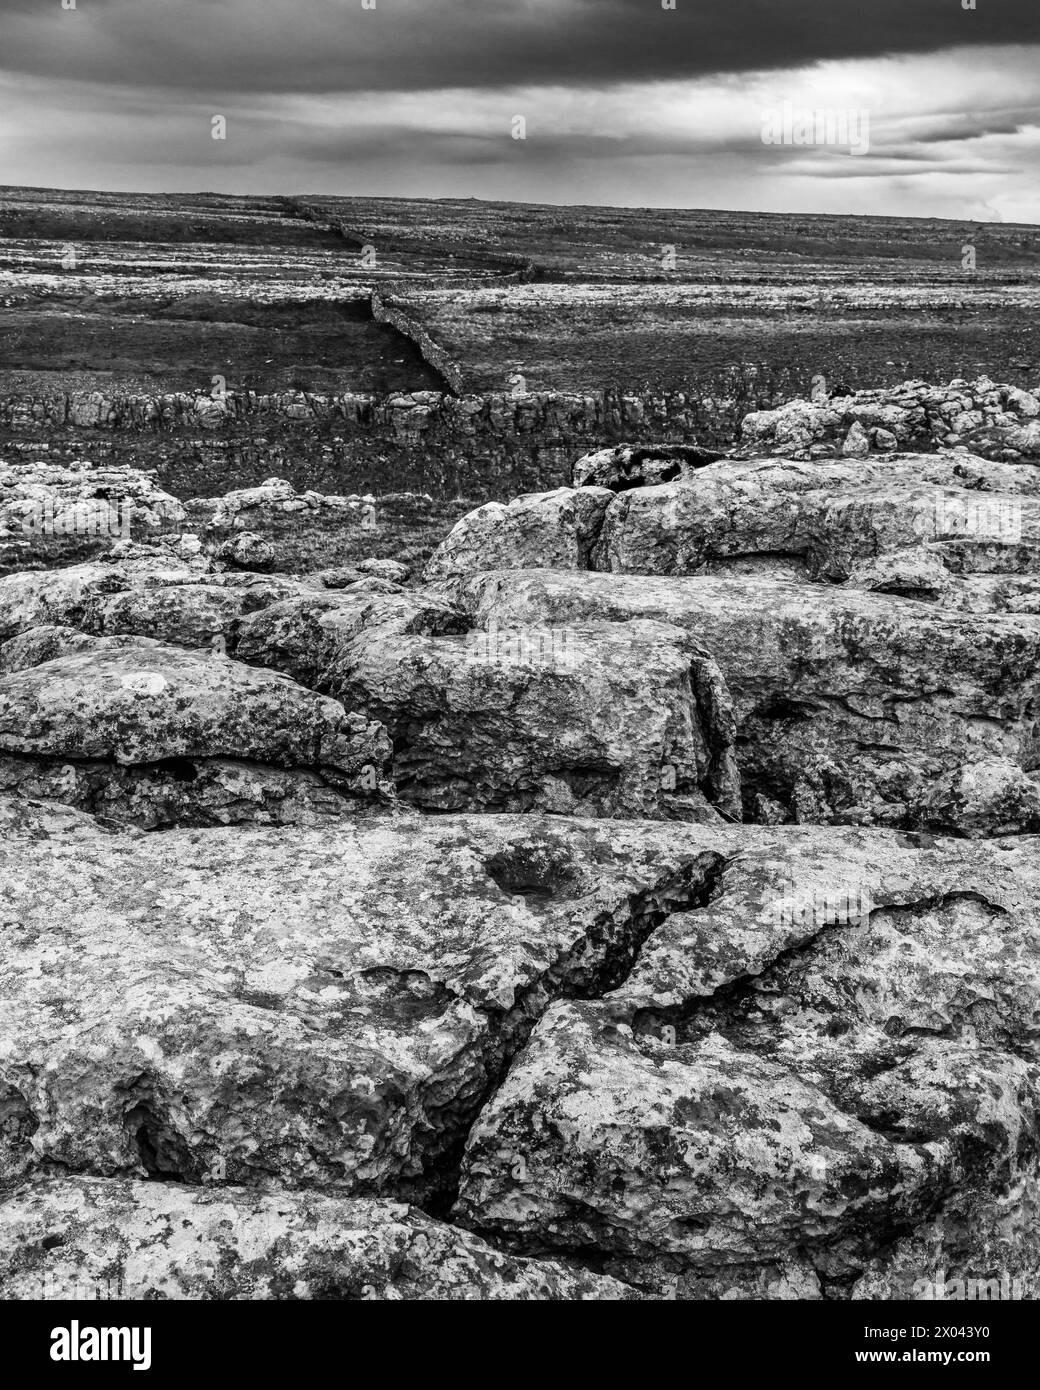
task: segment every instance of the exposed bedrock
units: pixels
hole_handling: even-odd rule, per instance
[[[67,627],[36,627],[0,645],[0,786],[31,796],[50,797],[116,819],[147,826],[307,819],[346,812],[353,798],[390,794],[385,772],[391,746],[383,726],[274,672],[247,666],[215,651],[195,651],[139,636],[91,636]]]
[[[299,497],[277,478],[223,500],[210,532],[125,538],[84,562],[0,576],[0,1290],[12,1298],[67,1295],[98,1281],[125,1298],[915,1298],[959,1278],[1013,1297],[1040,1297],[1040,466],[955,452],[902,455],[864,425],[840,457],[720,459],[701,449],[622,446],[581,461],[582,485],[487,505],[462,518],[412,589],[407,560],[324,557],[306,541],[307,565],[279,574],[294,516],[318,535],[332,499]]]
[[[651,935],[627,980],[601,1000],[553,1002],[470,1135],[456,1217],[521,1249],[611,1257],[603,1269],[695,1297],[919,1297],[922,1278],[1014,1279],[1022,1298],[1040,1289],[1040,1240],[1037,1235],[1037,843],[960,846],[902,837],[837,835],[820,855],[818,832],[791,836],[782,854],[746,832],[739,851],[726,862],[707,905],[674,913]]]
[[[461,519],[427,565],[428,579],[449,578],[481,569],[546,567],[636,574],[761,573],[834,582],[847,581],[862,564],[894,552],[915,551],[956,575],[1040,573],[1040,467],[994,463],[967,455],[942,454],[853,461],[805,463],[788,459],[722,460],[697,467],[680,480],[632,487],[618,493],[596,486],[519,497],[509,504],[488,503]]]
[[[199,1183],[225,1171],[228,1182],[296,1186],[320,1183],[360,1192],[414,1192],[431,1199],[452,1182],[451,1156],[485,1096],[547,1000],[569,992],[593,993],[623,977],[639,944],[674,900],[688,903],[704,893],[718,855],[708,840],[692,842],[660,869],[642,849],[631,863],[611,850],[615,828],[533,816],[339,823],[321,829],[169,831],[161,835],[103,833],[86,816],[27,801],[1,800],[4,840],[0,920],[6,937],[0,1034],[5,1179],[40,1170],[140,1174]]]
[[[88,1221],[155,1222],[160,1244],[171,1204],[196,1233],[156,1274],[223,1297],[222,1275],[206,1264],[208,1203],[229,1203],[248,1251],[275,1204],[292,1249],[300,1220],[381,1225],[384,1209],[371,1199],[417,1200],[444,1216],[461,1180],[454,1216],[510,1254],[581,1263],[651,1292],[703,1297],[798,1289],[810,1296],[905,1296],[922,1250],[951,1276],[990,1277],[995,1268],[1035,1286],[1039,1252],[1028,1214],[1036,1190],[1040,885],[1035,839],[974,844],[878,830],[609,822],[544,816],[446,816],[308,828],[106,833],[90,818],[50,804],[0,797],[3,1014],[0,1018],[1,1174],[18,1229],[72,1229],[67,1249],[47,1258],[5,1238],[4,1278],[39,1277],[53,1259],[60,1279],[82,1265],[85,1236],[74,1218],[78,1179],[110,1179]],[[371,1203],[345,1212],[340,1197]]]
[[[468,1232],[447,1226],[408,1206],[390,1201],[362,1201],[303,1191],[273,1195],[229,1187],[207,1191],[178,1184],[117,1179],[54,1178],[16,1188],[2,1204],[4,1239],[0,1247],[0,1297],[13,1300],[69,1299],[282,1300],[612,1300],[639,1297],[631,1287],[562,1263],[532,1260],[501,1253]]]
[[[966,834],[995,834],[1040,829],[1040,742],[1038,738],[1037,672],[1040,668],[1040,621],[1033,615],[952,613],[927,603],[849,588],[752,578],[635,576],[534,570],[480,574],[449,587],[479,626],[520,629],[535,622],[558,626],[651,620],[682,628],[713,656],[732,698],[745,816],[757,820],[900,825]]]
[[[433,555],[424,575],[428,580],[460,575],[485,569],[541,567],[582,570],[591,568],[591,552],[616,495],[606,487],[559,488],[549,493],[524,495],[507,504],[490,502],[464,516]]]
[[[873,450],[887,451],[902,447],[962,447],[995,459],[1040,459],[1040,392],[1023,390],[982,377],[973,382],[958,378],[944,386],[914,380],[893,388],[862,390],[849,395],[829,395],[825,387],[811,400],[795,399],[775,409],[749,413],[742,423],[742,444],[748,452],[774,447],[797,456],[832,456],[839,451],[851,457],[865,457]]]
[[[46,565],[75,563],[107,551],[116,539],[149,540],[165,535],[178,535],[184,528],[185,512],[180,502],[156,486],[154,473],[126,467],[98,468],[85,461],[65,465],[40,462],[13,465],[0,460],[0,575]]]
[[[183,555],[205,553],[224,570],[312,572],[356,569],[355,577],[376,572],[371,566],[392,566],[400,579],[423,564],[449,527],[473,505],[459,498],[437,501],[425,494],[398,492],[359,495],[323,494],[308,486],[297,491],[290,482],[276,477],[214,497],[192,497],[183,503],[156,487],[155,470],[83,460],[8,462],[0,458],[0,574],[77,564],[107,554],[115,545],[161,541]]]
[[[591,622],[577,629],[542,628],[523,642],[471,630],[465,614],[437,596],[373,576],[336,591],[268,576],[206,573],[204,564],[177,565],[157,555],[0,580],[0,686],[16,702],[8,731],[0,727],[5,783],[36,795],[53,795],[55,769],[23,759],[95,759],[62,799],[118,816],[120,795],[134,786],[121,814],[137,825],[184,822],[185,780],[161,779],[151,810],[137,804],[145,794],[140,771],[131,779],[113,768],[111,790],[98,789],[99,756],[139,767],[161,759],[232,759],[312,770],[339,790],[362,795],[384,790],[384,772],[400,798],[428,810],[549,810],[566,813],[712,820],[741,813],[732,709],[717,663],[689,634],[673,624]],[[112,719],[144,720],[152,740],[121,756],[102,741],[76,743],[46,721],[30,744],[17,733],[30,688],[51,700],[87,698],[73,685],[112,687],[111,667],[121,691],[135,672],[142,677],[127,709],[117,701]],[[343,808],[312,782],[280,793],[269,773],[239,794],[243,771],[194,765],[188,779],[197,803],[212,803],[212,821],[249,818],[293,819]],[[349,722],[357,745],[343,778],[329,772],[329,757],[317,745],[286,751],[293,700]],[[167,659],[193,681],[187,718],[207,722],[207,739],[193,741],[177,726],[186,697],[171,678],[167,699],[158,688]],[[264,720],[277,723],[281,743],[263,737]],[[72,707],[65,731],[79,729],[84,711]]]
[[[236,650],[242,658],[286,669],[385,724],[393,742],[393,774],[399,795],[425,809],[551,810],[566,813],[711,819],[715,804],[732,816],[739,810],[731,711],[716,665],[701,647],[675,625],[637,621],[625,627],[596,621],[563,630],[541,624],[527,640],[507,634],[458,632],[465,624],[458,613],[446,609],[438,625],[448,632],[400,632],[400,621],[389,618],[395,599],[361,614],[357,598],[286,600],[244,623]],[[431,602],[408,596],[411,605]]]

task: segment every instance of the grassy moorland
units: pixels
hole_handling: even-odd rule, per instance
[[[744,412],[805,394],[818,372],[839,392],[921,378],[939,381],[982,375],[1030,387],[1040,372],[1040,228],[927,220],[541,206],[461,200],[128,195],[0,189],[0,446],[145,462],[177,491],[219,490],[281,470],[302,485],[496,495],[564,476],[567,462],[591,442],[642,435],[728,442]],[[423,431],[414,428],[428,401],[408,417],[380,405],[448,389],[474,397],[472,410]],[[514,401],[551,399],[553,392],[588,403],[578,428],[570,408],[511,418]],[[182,403],[210,395],[216,382],[239,406],[204,422]],[[697,403],[693,414],[676,414],[675,401]],[[157,404],[173,395],[182,402],[173,413]],[[631,415],[610,402],[642,402]]]

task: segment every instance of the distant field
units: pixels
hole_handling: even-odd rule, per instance
[[[211,392],[214,376],[222,377],[226,390],[300,390],[328,393],[350,390],[381,392],[438,386],[436,375],[428,369],[416,348],[387,327],[373,321],[366,297],[267,304],[200,293],[166,300],[96,296],[37,296],[0,315],[0,373],[28,370],[38,374],[90,374],[97,389]]]
[[[298,226],[285,200],[239,200],[216,197],[186,198],[63,193],[10,189],[0,194],[0,235],[4,238],[72,239],[80,241],[141,241],[167,243],[228,242],[243,244],[335,244],[336,236],[317,226]]]
[[[724,292],[706,284],[646,285],[524,285],[460,295],[436,291],[407,299],[477,390],[504,390],[515,376],[522,376],[528,390],[583,391],[617,384],[625,389],[713,390],[734,370],[753,365],[788,375],[799,390],[807,390],[817,371],[854,388],[914,376],[953,377],[991,371],[1010,381],[1029,374],[1040,359],[1037,313],[1040,303],[1040,283],[1006,286],[994,282],[887,285],[826,281],[822,276],[784,282],[730,283]]]
[[[626,209],[497,203],[468,200],[343,199],[323,197],[315,200],[338,211],[344,220],[386,236],[479,246],[486,250],[520,252],[558,273],[581,281],[600,274],[623,279],[659,274],[662,247],[675,247],[679,279],[703,273],[705,255],[720,271],[729,260],[771,260],[788,256],[792,263],[887,261],[960,263],[962,246],[971,241],[978,247],[980,267],[1040,271],[1040,226],[912,219],[738,213],[712,210]]]
[[[0,340],[0,366],[170,376],[181,390],[216,359],[243,383],[280,390],[293,378],[313,389],[407,389],[432,383],[407,352],[394,359],[384,333],[367,331],[356,305],[375,289],[392,294],[459,366],[467,390],[506,391],[518,373],[530,390],[670,389],[715,391],[728,372],[765,367],[805,382],[821,369],[847,377],[850,386],[868,385],[892,372],[947,376],[988,369],[1012,377],[1040,363],[1040,228],[912,220],[533,206],[460,200],[337,199],[324,197],[239,199],[217,196],[104,195],[13,189],[0,192],[0,287],[18,316]],[[497,286],[482,257],[527,257],[536,264],[534,283]],[[335,310],[326,318],[285,304],[293,299],[321,299]],[[242,321],[240,303],[270,304],[265,321]],[[961,249],[974,246],[977,270],[964,270]],[[262,353],[256,339],[266,331],[279,340]]]
[[[158,467],[169,485],[192,490],[267,477],[275,462],[303,482],[317,469],[325,486],[378,487],[392,473],[394,489],[504,496],[520,480],[553,484],[590,440],[628,438],[633,428],[616,402],[634,399],[636,428],[674,441],[692,437],[723,446],[735,437],[742,414],[806,393],[818,372],[839,392],[923,377],[938,381],[983,375],[1034,387],[1040,374],[1040,228],[1004,224],[640,209],[576,208],[453,200],[96,194],[0,188],[0,419],[0,446],[60,448],[65,454],[129,456]],[[205,443],[143,408],[109,407],[109,401],[209,394],[216,376],[234,393],[306,393],[322,402],[364,393],[379,403],[401,393],[456,390],[473,396],[485,423],[414,431],[402,415],[288,409],[255,424],[249,411],[214,425]],[[571,406],[514,416],[513,402],[528,393],[584,400],[580,425]],[[101,401],[92,427],[68,403],[91,392]],[[974,248],[975,270],[964,265],[964,247]]]
[[[528,255],[542,270],[534,284],[451,292],[417,283],[407,301],[457,362],[474,390],[504,390],[518,373],[530,390],[665,389],[715,391],[732,373],[755,367],[805,390],[816,371],[837,374],[853,388],[913,375],[947,377],[988,370],[1016,380],[1040,366],[1040,227],[938,221],[484,204],[472,200],[434,201],[326,199],[350,223],[400,248],[404,239]],[[964,247],[974,247],[976,270],[964,269]]]

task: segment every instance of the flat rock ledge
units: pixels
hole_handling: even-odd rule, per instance
[[[509,1281],[530,1297],[903,1297],[934,1269],[985,1280],[997,1269],[1040,1292],[1036,1213],[1040,1005],[1040,857],[1035,836],[972,843],[876,829],[603,821],[539,815],[445,816],[328,829],[115,831],[58,804],[0,797],[1,881],[0,1180],[4,1185],[0,1288],[17,1293],[29,1279],[122,1278],[125,1288],[180,1288],[179,1297],[386,1296],[499,1297]],[[412,1275],[387,1276],[388,1250],[418,1245]],[[104,1269],[86,1250],[111,1226]]]

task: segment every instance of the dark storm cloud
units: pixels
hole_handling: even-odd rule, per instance
[[[412,153],[451,163],[501,162],[505,151],[514,160],[614,159],[624,157],[727,155],[760,148],[746,137],[707,139],[698,135],[683,135],[673,131],[638,135],[584,134],[554,130],[539,134],[537,141],[514,143],[499,130],[478,132],[466,130],[404,131],[398,126],[370,126],[360,129],[291,129],[272,132],[271,143],[278,152],[302,161],[321,162],[338,159],[377,158],[398,154],[406,143]]]
[[[317,93],[545,85],[593,86],[622,81],[661,80],[805,65],[820,60],[927,52],[959,45],[1032,42],[1040,38],[1037,0],[979,0],[979,9],[966,12],[958,0],[676,0],[676,10],[664,10],[659,0],[376,0],[376,10],[363,10],[360,0],[76,0],[76,11],[65,11],[56,0],[4,0],[0,28],[0,67],[8,72],[209,92]]]
[[[931,174],[953,177],[975,176],[979,175],[1009,177],[1021,172],[1014,166],[1002,166],[981,161],[965,161],[946,163],[938,165],[919,160],[907,161],[920,166],[915,170],[908,170],[899,160],[886,156],[879,159],[835,160],[821,163],[812,169],[812,177],[827,179],[860,179],[864,178],[887,179],[896,174],[904,176],[908,173]]]
[[[677,0],[674,12],[655,0],[375,0],[374,11],[359,0],[80,0],[68,11],[56,0],[0,0],[0,183],[170,191],[210,188],[239,193],[311,190],[669,206],[997,217],[1040,222],[1040,0],[981,0],[973,12],[956,0]],[[786,103],[813,108],[853,107],[870,115],[870,156],[764,143],[764,117]],[[211,139],[215,113],[228,119],[227,140]],[[525,116],[526,140],[513,138],[516,114]]]
[[[999,112],[975,113],[971,115],[954,114],[931,117],[926,123],[915,123],[908,132],[916,143],[924,145],[972,140],[985,136],[1018,134],[1024,127],[1037,121],[1037,111],[1023,110],[1008,117]]]

